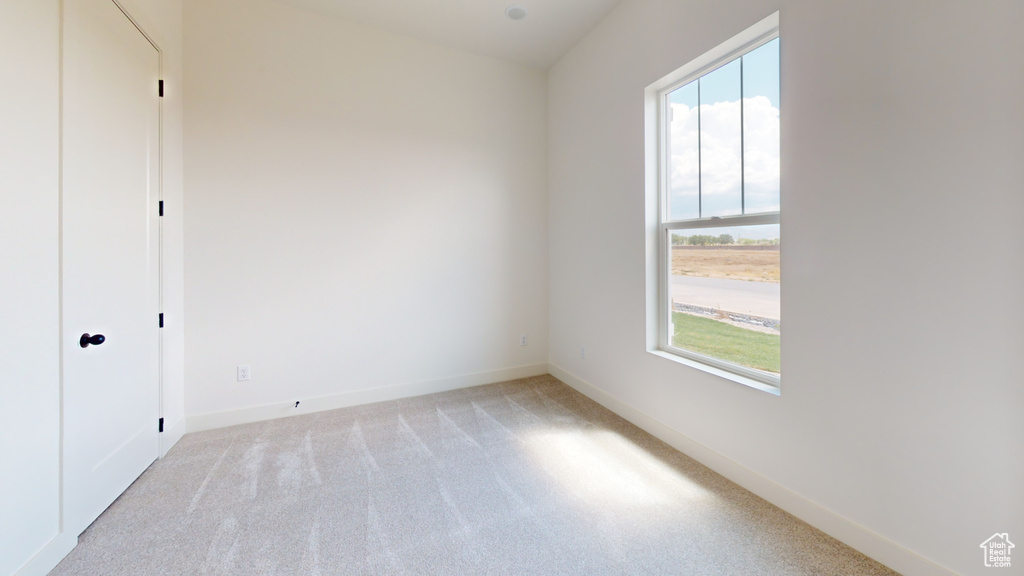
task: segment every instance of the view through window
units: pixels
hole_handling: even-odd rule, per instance
[[[671,309],[670,342],[672,346],[710,356],[749,368],[774,374],[780,374],[781,313],[780,308],[780,247],[779,224],[671,231],[670,288]]]
[[[776,28],[702,70],[661,92],[662,119],[662,176],[661,229],[664,332],[662,349],[777,386],[781,372],[780,113],[779,39]]]

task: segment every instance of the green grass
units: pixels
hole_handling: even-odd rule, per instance
[[[778,374],[780,370],[780,336],[741,328],[715,320],[677,312],[672,314],[675,333],[672,340],[674,346],[744,366]]]

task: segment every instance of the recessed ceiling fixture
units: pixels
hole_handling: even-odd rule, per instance
[[[525,8],[521,6],[510,6],[505,10],[505,14],[508,19],[515,21],[520,21],[526,18],[527,12]]]

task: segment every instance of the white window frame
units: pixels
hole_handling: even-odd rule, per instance
[[[672,221],[668,219],[667,193],[668,185],[667,138],[668,94],[706,74],[779,37],[779,13],[775,12],[732,38],[647,87],[645,91],[645,138],[647,225],[647,350],[656,355],[758,389],[779,395],[781,382],[779,376],[672,346],[669,332],[670,312],[669,234],[676,230],[771,224],[781,224],[780,211],[773,212]]]

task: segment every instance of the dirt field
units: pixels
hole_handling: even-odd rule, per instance
[[[777,247],[773,249],[730,247],[674,246],[672,250],[671,275],[681,275],[776,283],[780,282],[780,252]]]

